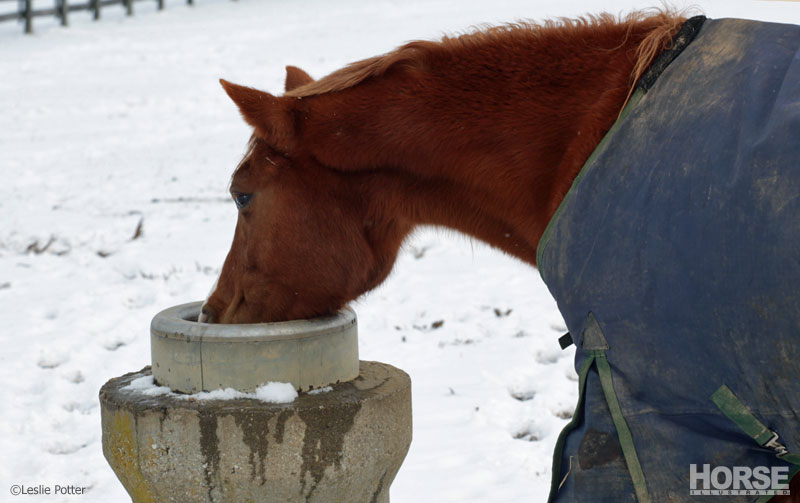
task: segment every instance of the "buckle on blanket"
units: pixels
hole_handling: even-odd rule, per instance
[[[778,441],[779,436],[775,431],[770,430],[772,437],[762,446],[772,448],[776,453],[776,457],[781,457],[788,454],[788,450],[783,444]]]

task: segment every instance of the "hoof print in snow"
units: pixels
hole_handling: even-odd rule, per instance
[[[87,446],[89,443],[77,444],[72,444],[65,442],[56,442],[46,448],[47,452],[54,455],[67,455],[72,454]]]
[[[564,409],[552,412],[555,416],[561,419],[568,420],[568,419],[572,419],[573,415],[572,411],[565,409]]]
[[[90,414],[95,407],[96,407],[96,403],[88,402],[82,403],[72,401],[74,402],[69,402],[62,405],[63,409],[68,412],[78,412],[85,415]]]
[[[447,346],[452,346],[471,345],[477,342],[473,339],[455,339],[451,341],[442,341],[438,343],[438,348],[443,348]]]
[[[536,390],[510,390],[509,392],[510,396],[516,400],[521,401],[528,401],[533,399],[536,395]]]
[[[121,347],[125,346],[126,342],[119,340],[111,340],[103,343],[103,348],[109,351],[115,351]]]
[[[81,371],[77,370],[77,371],[70,372],[64,375],[64,377],[66,380],[75,384],[79,384],[85,381],[85,377]]]
[[[540,364],[553,364],[557,362],[561,355],[560,351],[553,349],[549,351],[537,351],[535,358],[536,362]]]
[[[414,246],[410,246],[410,250],[413,256],[416,260],[418,260],[424,257],[425,253],[431,248],[427,246],[425,246],[418,248]]]
[[[537,433],[531,431],[526,429],[527,430],[522,430],[514,434],[513,438],[518,440],[522,440],[530,442],[539,441],[540,439]]]
[[[37,361],[37,365],[42,369],[48,370],[56,368],[66,361],[67,359],[66,355],[55,353],[42,353]]]

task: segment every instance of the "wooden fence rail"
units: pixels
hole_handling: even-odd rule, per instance
[[[33,5],[33,0],[0,0],[0,4],[8,2],[16,1],[18,5],[17,11],[0,14],[0,22],[17,20],[24,22],[24,31],[29,34],[33,32],[33,17],[54,16],[60,19],[62,26],[68,26],[69,13],[76,11],[93,11],[94,20],[99,20],[101,16],[101,8],[113,5],[121,5],[125,7],[128,16],[132,16],[134,12],[133,5],[135,1],[149,1],[147,0],[89,0],[83,3],[69,4],[69,0],[54,0],[54,7],[35,9]],[[164,0],[155,0],[160,11],[164,9]],[[193,5],[195,0],[186,0],[186,4]]]

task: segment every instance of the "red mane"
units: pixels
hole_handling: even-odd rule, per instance
[[[631,77],[631,83],[637,81],[654,60],[669,44],[673,36],[685,20],[683,16],[668,10],[661,10],[654,14],[643,11],[633,12],[620,19],[607,13],[576,18],[560,18],[556,20],[548,20],[540,24],[524,21],[485,28],[453,37],[445,36],[440,42],[428,41],[415,41],[408,43],[389,53],[355,62],[318,80],[298,87],[285,93],[285,96],[303,98],[343,90],[354,86],[370,78],[383,76],[393,69],[404,67],[425,67],[428,62],[435,60],[437,55],[445,52],[466,54],[482,50],[487,46],[525,44],[535,41],[544,47],[572,40],[587,31],[617,30],[621,25],[631,31],[636,24],[646,23],[652,28],[637,48],[636,61]]]

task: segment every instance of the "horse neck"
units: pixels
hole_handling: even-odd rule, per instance
[[[416,176],[396,171],[379,170],[371,173],[352,175],[357,181],[354,190],[367,205],[367,220],[374,224],[374,250],[382,263],[392,262],[402,242],[415,227],[422,225],[443,226],[477,238],[529,263],[535,264],[536,244],[530,242],[525,229],[535,223],[534,213],[519,212],[518,203],[511,199],[504,199],[500,190],[485,190],[460,181],[441,178],[421,180]]]
[[[370,171],[360,187],[383,219],[402,219],[404,229],[423,224],[447,226],[476,237],[535,266],[535,252],[541,234],[587,158],[612,125],[630,91],[637,47],[653,28],[652,23],[606,26],[602,29],[574,28],[569,32],[536,38],[518,29],[515,39],[486,40],[481,47],[430,46],[421,67],[409,65],[327,97],[319,96],[310,114],[329,119],[307,122],[306,138],[322,163],[347,171]]]

